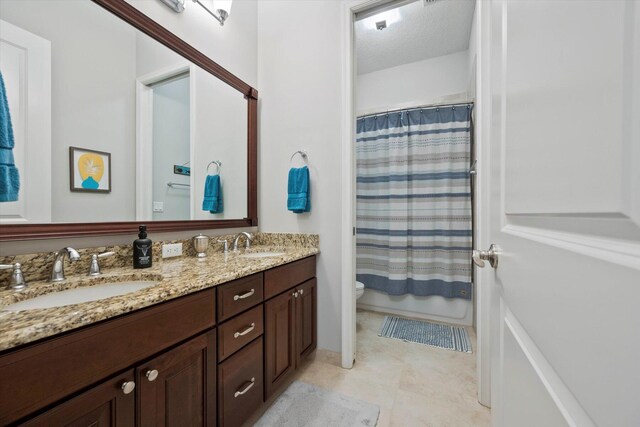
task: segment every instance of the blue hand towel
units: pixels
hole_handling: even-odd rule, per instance
[[[307,166],[300,168],[291,168],[288,177],[288,190],[287,209],[297,214],[306,212],[310,212],[310,186],[309,171]]]
[[[216,175],[209,175],[206,177],[202,209],[213,214],[222,213],[223,211],[223,201],[220,177],[217,173]]]
[[[20,182],[18,170],[15,166],[15,164],[12,150],[14,146],[14,138],[10,114],[3,77],[0,72],[0,202],[8,202],[17,201],[20,187]]]

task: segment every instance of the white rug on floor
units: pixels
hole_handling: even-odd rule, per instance
[[[261,427],[357,427],[376,427],[379,414],[379,406],[334,392],[322,389],[306,383],[295,381],[288,388],[267,411],[254,426]]]

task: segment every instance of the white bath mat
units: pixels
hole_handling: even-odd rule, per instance
[[[385,316],[381,329],[378,335],[384,337],[398,339],[409,342],[419,343],[436,347],[446,349],[469,353],[472,353],[471,343],[466,330],[464,327],[460,327],[392,316]]]

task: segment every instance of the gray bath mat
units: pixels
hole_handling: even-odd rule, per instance
[[[295,381],[289,387],[276,401],[254,426],[261,427],[359,427],[376,426],[379,413],[379,407],[335,392],[324,390],[306,383]]]
[[[471,343],[465,328],[410,319],[407,319],[394,316],[385,316],[379,335],[379,336],[403,340],[461,352],[472,353]]]

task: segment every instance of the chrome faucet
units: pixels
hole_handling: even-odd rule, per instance
[[[249,233],[247,232],[239,232],[234,239],[232,249],[235,252],[239,251],[238,250],[238,244],[240,237],[245,236],[246,240],[245,246],[248,250],[251,246],[251,241],[252,243],[254,237]]]
[[[50,281],[53,282],[57,282],[65,280],[64,267],[64,260],[66,254],[72,263],[80,259],[80,254],[74,249],[70,247],[66,247],[54,253],[54,260],[51,272]]]

